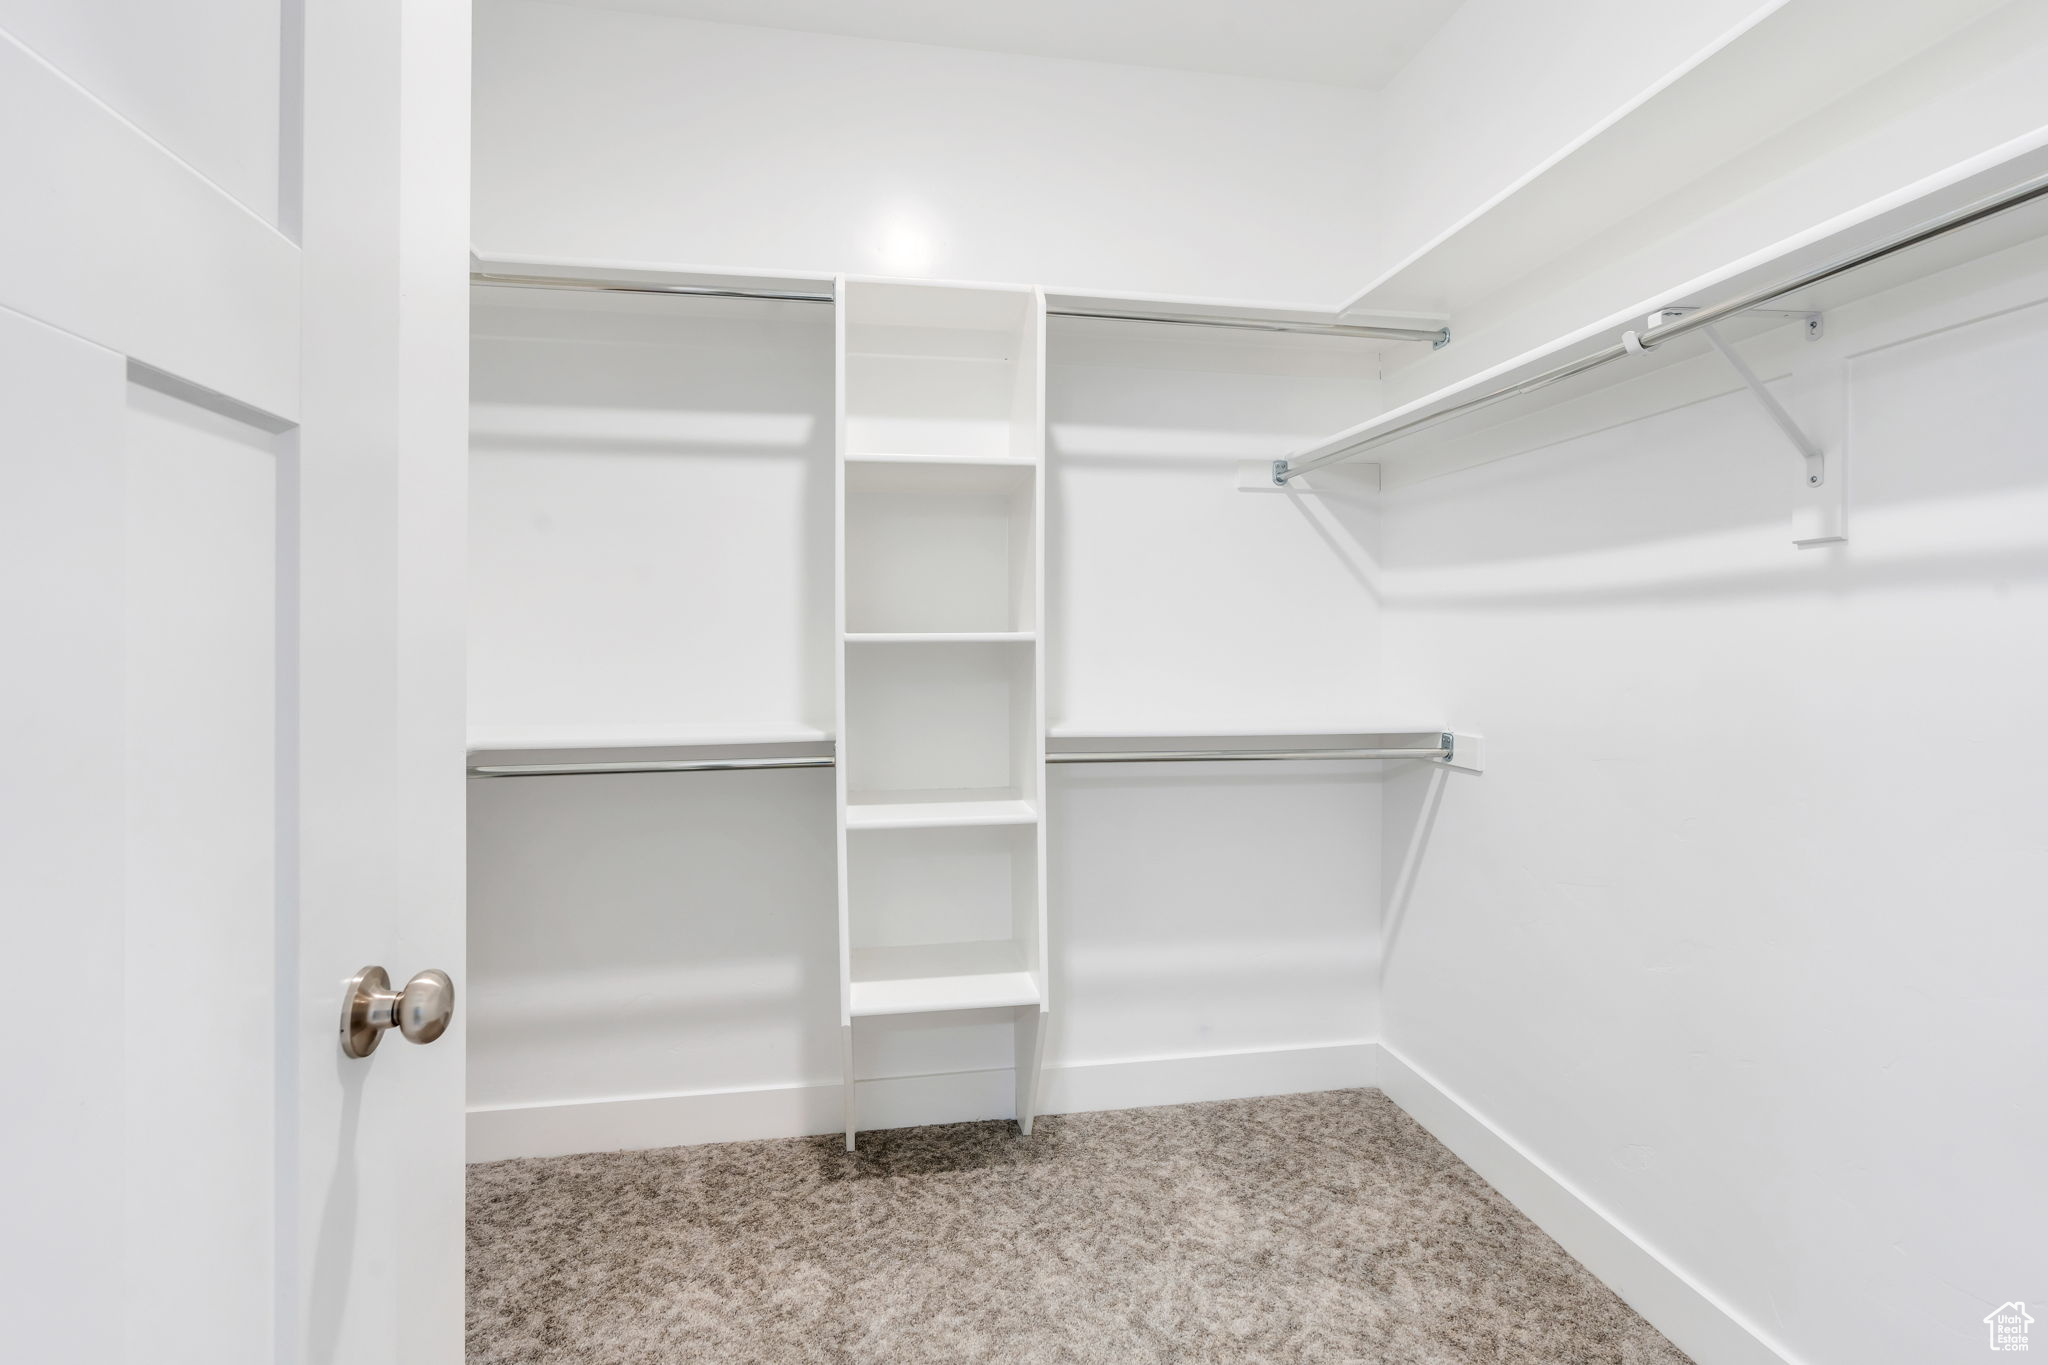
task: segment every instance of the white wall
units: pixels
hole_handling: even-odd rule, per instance
[[[1048,412],[1051,465],[1048,594],[1055,630],[1049,651],[1049,719],[1054,728],[1140,733],[1184,725],[1195,731],[1356,724],[1377,716],[1378,649],[1373,582],[1349,541],[1332,538],[1328,506],[1301,498],[1236,491],[1237,465],[1270,461],[1303,438],[1345,426],[1378,402],[1377,357],[1349,342],[1280,336],[1250,343],[1223,333],[1056,318],[1049,339]],[[1332,481],[1329,505],[1371,516],[1357,479]]]
[[[802,725],[829,732],[832,712],[832,310],[816,305],[496,290],[479,291],[474,312],[471,507],[470,724],[472,735],[725,726],[760,731]]]
[[[811,306],[490,292],[476,315],[472,528],[473,724],[485,733],[553,726],[830,726],[830,310]],[[837,958],[830,773],[793,771],[472,782],[469,1052],[477,1156],[832,1129],[838,1079]],[[1235,466],[1333,424],[1374,398],[1373,357],[1353,343],[1317,338],[1236,339],[1078,320],[1057,325],[1050,341],[1050,690],[1054,720],[1091,728],[1186,726],[1193,730],[1371,722],[1379,673],[1374,582],[1298,497],[1236,492]],[[1054,1074],[1130,1063],[1174,1086],[1163,1098],[1366,1081],[1376,941],[1378,779],[1370,764],[1055,769],[1050,788],[1053,1028],[1046,1055]],[[1008,1019],[959,1016],[867,1021],[855,1065],[863,1078],[910,1078],[862,1100],[873,1125],[1006,1113],[1007,1089],[984,1083],[1013,1060]],[[1052,1090],[1052,1105],[1137,1102],[1128,1072],[1114,1084]],[[745,1112],[720,1128],[701,1117],[722,1104]]]
[[[1054,731],[1200,732],[1373,723],[1380,686],[1377,588],[1319,510],[1296,497],[1237,492],[1234,470],[1375,401],[1374,359],[1347,343],[1287,337],[1254,344],[1127,324],[1057,321],[1049,338],[1049,712]],[[1361,990],[1377,954],[1378,774],[1374,764],[1061,766],[1052,768],[1050,832],[1055,1006],[1052,1063],[1357,1042],[1377,1038],[1377,1001]],[[1372,511],[1354,483],[1332,499],[1364,518]]]
[[[477,11],[476,242],[485,253],[782,270],[908,275],[1321,304],[1372,255],[1370,98],[1360,90],[712,24],[641,13],[497,0]]]
[[[482,737],[831,729],[832,319],[829,307],[492,290],[477,293],[472,354],[470,731]],[[519,1103],[789,1083],[836,1067],[837,958],[830,773],[798,771],[679,777],[596,777],[470,783],[470,1102]]]
[[[1387,1042],[1796,1361],[1919,1365],[1983,1350],[1982,1314],[2005,1300],[2048,1297],[2040,1155],[2048,1135],[2048,1022],[2034,965],[2048,947],[2039,767],[2048,757],[2039,697],[2048,659],[2048,471],[2040,459],[2048,343],[2048,251],[2039,242],[1829,316],[1826,347],[1849,365],[1851,542],[1803,554],[1787,545],[1792,458],[1748,400],[1734,394],[1632,420],[1618,404],[1588,407],[1575,440],[1401,490],[1386,499],[1387,647],[1400,688],[1434,696],[1489,741],[1483,781],[1400,774],[1385,789],[1389,886],[1384,982]]]

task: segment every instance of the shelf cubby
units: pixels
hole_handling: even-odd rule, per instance
[[[849,646],[845,668],[847,731],[840,750],[852,804],[886,801],[891,793],[918,793],[918,801],[945,799],[944,793],[959,792],[958,800],[1021,799],[1036,795],[1036,651],[1029,646],[994,643],[919,643],[873,647]]]
[[[1035,629],[1038,527],[1035,465],[921,463],[849,463],[844,477],[846,629],[853,634],[1016,633]]]
[[[874,830],[851,841],[848,861],[850,1009],[853,1016],[1039,1004],[1036,980],[1038,859],[1035,829],[1027,825],[1003,826],[905,827]]]
[[[1038,456],[1037,415],[1039,386],[1036,344],[1038,306],[1031,290],[961,289],[880,282],[849,282],[845,287],[845,442],[849,460],[875,455],[903,458],[1011,459],[1034,464]]]

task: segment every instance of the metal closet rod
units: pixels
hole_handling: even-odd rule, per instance
[[[1353,338],[1429,342],[1439,346],[1449,341],[1448,328],[1422,329],[1371,326],[1269,318],[1229,318],[1170,313],[1103,309],[1047,308],[1049,315],[1268,332],[1295,333]],[[471,283],[519,288],[752,299],[827,304],[834,302],[832,294],[807,292],[485,272],[471,272]]]
[[[1441,746],[1428,748],[1264,749],[1090,752],[1086,750],[1046,753],[1047,763],[1100,763],[1282,760],[1405,759],[1444,760],[1453,756],[1449,735]],[[485,778],[658,773],[797,768],[830,768],[836,764],[832,756],[781,757],[545,764],[483,765],[469,767],[469,776]]]
[[[1188,762],[1267,760],[1402,759],[1448,759],[1452,753],[1451,747],[1447,744],[1439,747],[1423,748],[1275,749],[1237,750],[1128,751],[1114,752],[1072,751],[1050,752],[1045,755],[1047,763]]]
[[[836,763],[832,756],[777,757],[544,764],[474,765],[468,769],[468,776],[485,778],[713,771],[798,768],[831,768]]]
[[[1595,353],[1430,414],[1365,432],[1343,446],[1303,460],[1275,460],[1272,477],[1277,485],[1328,464],[1350,459],[1369,449],[1456,417],[1545,387],[1704,328],[1736,314],[1752,309],[2023,205],[2048,195],[2048,175],[2036,177],[2000,194],[1959,208],[1876,244],[1785,281],[1762,287],[1642,331],[1626,331],[1620,341]]]

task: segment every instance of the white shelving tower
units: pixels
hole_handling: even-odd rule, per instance
[[[1014,1015],[1017,1124],[1032,1131],[1047,1010],[1044,791],[1044,298],[1039,290],[845,278],[837,280],[837,696],[841,1006],[847,1150],[853,1150],[858,1122],[853,1040],[858,1021],[876,1016],[1001,1009]]]

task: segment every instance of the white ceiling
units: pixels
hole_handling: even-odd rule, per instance
[[[649,11],[703,20],[1050,57],[1068,58],[1371,88],[1384,84],[1446,20],[1461,0],[570,0],[610,8]]]

